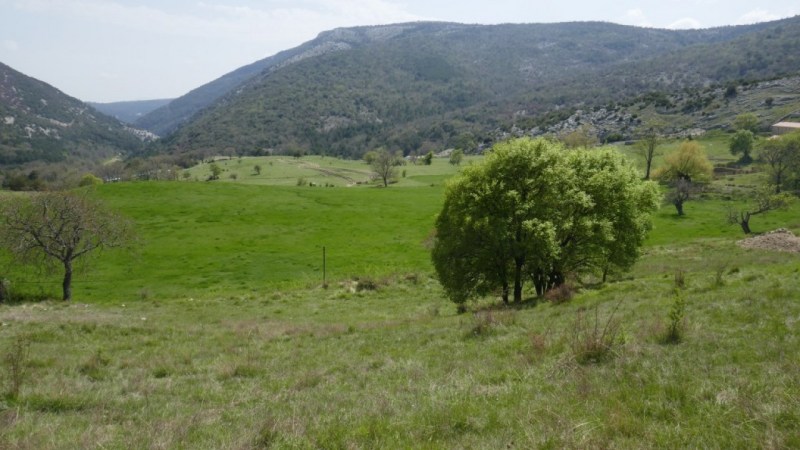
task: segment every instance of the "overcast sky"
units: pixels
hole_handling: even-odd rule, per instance
[[[455,1],[425,0],[151,0],[0,0],[0,61],[21,72],[44,81],[81,100],[102,102],[176,97],[239,67],[313,39],[319,32],[338,27],[429,20],[490,24],[503,23],[535,23],[591,20],[660,28],[703,28],[768,21],[800,14],[800,3],[796,0],[696,0],[620,0],[613,2],[582,0],[550,2],[534,0],[467,0]]]

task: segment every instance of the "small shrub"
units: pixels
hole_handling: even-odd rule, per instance
[[[677,292],[676,291],[675,299],[668,315],[669,323],[665,333],[663,337],[662,342],[666,344],[676,344],[681,342],[683,338],[685,326],[685,310],[686,304],[684,296]]]
[[[480,311],[473,314],[473,322],[467,334],[470,337],[476,337],[485,336],[491,334],[496,323],[493,313],[490,311]]]
[[[110,360],[102,352],[99,348],[92,356],[87,359],[87,361],[80,365],[78,369],[79,373],[86,376],[93,381],[98,381],[105,378],[105,367],[109,364]]]
[[[683,289],[686,287],[685,272],[685,271],[681,269],[677,269],[674,276],[674,285],[676,289]]]
[[[17,399],[22,386],[27,377],[27,366],[30,347],[30,340],[27,336],[19,335],[13,340],[9,349],[4,358],[7,374],[6,396],[11,399]]]
[[[228,175],[231,180],[237,180],[238,176],[238,174],[236,173],[232,173]]]
[[[727,268],[727,264],[722,264],[715,267],[714,287],[722,287],[725,283],[724,276]]]
[[[463,314],[467,312],[467,307],[465,303],[458,303],[456,309],[457,314]]]
[[[551,289],[545,293],[544,298],[554,304],[560,304],[565,303],[569,301],[574,297],[575,293],[575,289],[570,283],[564,283],[560,285]]]
[[[500,326],[508,326],[514,324],[516,318],[515,311],[511,310],[499,311],[494,311],[489,309],[478,311],[473,314],[473,320],[466,337],[478,337],[490,335]]]
[[[356,283],[355,289],[357,292],[366,291],[374,291],[378,289],[378,285],[376,281],[368,278],[363,279],[358,279]]]
[[[585,311],[580,310],[576,313],[576,317],[572,331],[572,350],[576,361],[580,364],[600,363],[614,356],[614,349],[617,344],[621,343],[620,322],[614,317],[621,303],[619,301],[604,322],[599,317],[599,305],[594,306],[594,319],[587,319]]]
[[[152,376],[157,379],[161,379],[169,377],[171,374],[171,372],[169,368],[162,366],[154,369],[152,373]]]
[[[308,184],[307,180],[303,177],[299,177],[297,180],[296,185],[299,186],[305,186]]]
[[[547,349],[547,342],[546,335],[539,333],[535,332],[531,332],[529,335],[529,339],[533,352],[537,355],[542,355]]]

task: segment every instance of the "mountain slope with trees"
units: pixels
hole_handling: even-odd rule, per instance
[[[18,165],[35,161],[52,163],[77,159],[90,159],[139,150],[143,142],[128,128],[117,120],[98,112],[84,103],[43,82],[27,76],[5,65],[0,62],[0,165]]]
[[[751,77],[763,78],[800,71],[800,60],[794,56],[783,57],[787,48],[800,48],[800,17],[756,25],[680,31],[649,29],[603,23],[576,23],[490,26],[441,23],[420,23],[339,29],[321,34],[317,39],[302,46],[300,53],[254,76],[195,115],[193,120],[163,141],[162,151],[202,155],[222,152],[253,153],[296,150],[356,157],[383,144],[410,153],[445,147],[473,148],[494,138],[494,131],[515,125],[530,129],[546,119],[559,119],[571,107],[604,105],[660,89],[672,91]]]

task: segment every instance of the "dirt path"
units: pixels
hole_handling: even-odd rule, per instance
[[[315,163],[303,162],[298,162],[300,167],[320,172],[325,175],[342,179],[348,182],[347,187],[357,185],[359,181],[341,172],[350,172],[362,175],[367,178],[371,177],[371,173],[345,169],[332,169],[324,168]]]

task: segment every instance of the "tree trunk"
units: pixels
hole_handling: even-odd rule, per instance
[[[683,206],[683,202],[681,201],[675,201],[674,204],[676,208],[677,212],[677,213],[679,216],[683,216],[684,215]]]
[[[514,286],[514,302],[522,302],[522,269],[524,262],[524,258],[515,258],[515,263]]]
[[[646,172],[644,178],[645,180],[649,180],[650,176],[651,167],[652,159],[648,158],[646,161]]]
[[[502,300],[504,304],[508,304],[509,302],[509,287],[508,283],[506,279],[503,280],[502,293]]]
[[[71,286],[73,271],[72,265],[71,261],[65,261],[64,264],[65,273],[62,285],[63,291],[63,301],[70,301],[72,297],[72,291]]]
[[[747,220],[743,219],[740,223],[742,229],[745,234],[751,234],[751,230],[749,226],[749,217]]]

